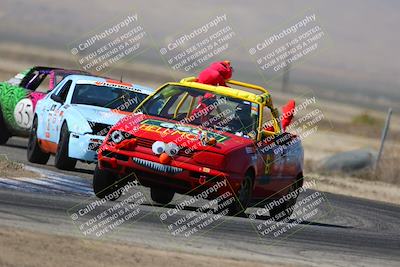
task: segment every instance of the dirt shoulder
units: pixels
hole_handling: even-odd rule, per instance
[[[178,267],[191,266],[195,267],[206,266],[228,266],[232,267],[249,266],[293,266],[291,265],[268,265],[257,262],[243,261],[189,254],[177,252],[158,250],[150,248],[90,240],[82,239],[74,237],[69,237],[32,232],[8,227],[1,227],[0,232],[0,266],[16,267],[29,266],[38,266],[42,267],[51,266],[91,266],[95,267],[102,266],[171,266]]]
[[[23,177],[36,178],[40,178],[41,176],[39,173],[28,170],[27,170],[23,164],[18,163],[10,161],[6,156],[2,155],[0,155],[0,177],[5,178],[14,178]]]
[[[350,196],[372,200],[386,202],[396,204],[398,205],[400,202],[400,186],[398,185],[377,181],[367,181],[367,180],[350,177],[340,176],[328,176],[317,174],[310,173],[306,175],[309,177],[316,178],[317,182],[317,189],[320,191],[343,195]]]

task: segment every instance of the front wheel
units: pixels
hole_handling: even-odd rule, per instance
[[[280,205],[275,207],[270,210],[269,209],[270,215],[270,217],[274,219],[276,221],[282,221],[282,220],[290,218],[292,214],[294,209],[294,205],[296,204],[297,198],[299,194],[297,188],[298,190],[298,182],[296,182],[291,184],[288,190],[288,193],[286,194],[287,200],[285,201]]]
[[[56,168],[64,170],[70,170],[75,168],[77,161],[76,159],[73,159],[68,156],[69,152],[68,150],[70,133],[68,129],[68,126],[64,123],[61,130],[59,144],[58,142],[57,150],[55,156],[55,164]]]
[[[2,145],[6,143],[11,136],[11,134],[7,128],[6,123],[5,123],[1,109],[0,110],[0,141],[0,145]]]
[[[247,173],[242,182],[239,190],[237,193],[236,197],[232,203],[228,207],[228,215],[232,216],[243,215],[248,206],[251,199],[252,192],[253,188],[253,180],[251,175]]]
[[[29,162],[41,164],[45,164],[48,162],[50,155],[49,153],[46,153],[42,151],[39,145],[37,137],[37,133],[38,121],[36,116],[33,122],[29,138],[27,150],[27,158]]]
[[[107,197],[109,201],[110,200],[113,201],[117,199],[121,196],[121,193],[119,189],[120,185],[117,183],[118,177],[115,173],[105,170],[101,170],[97,165],[94,172],[93,181],[93,190],[95,194],[98,198],[103,198]]]
[[[171,202],[174,196],[175,192],[171,190],[165,188],[155,187],[151,187],[150,190],[152,200],[155,202],[165,205]]]

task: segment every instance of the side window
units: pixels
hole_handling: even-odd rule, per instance
[[[263,125],[267,125],[265,124],[271,125],[272,123],[273,116],[272,115],[271,111],[268,107],[264,107],[263,120]]]
[[[271,132],[275,132],[279,130],[273,125],[278,122],[277,121],[274,117],[270,109],[266,107],[264,108],[263,125],[263,130],[265,130]]]
[[[60,96],[61,100],[65,102],[70,88],[72,84],[72,80],[68,80],[70,81],[67,81],[59,91],[58,91],[56,95],[59,96]]]
[[[28,75],[30,76],[26,76],[24,79],[25,84],[21,86],[23,86],[27,89],[34,91],[41,85],[43,81],[46,77],[46,74],[41,72],[37,70],[33,72]],[[38,90],[39,92],[43,92],[44,91]]]
[[[275,118],[273,115],[273,111],[268,108],[265,108],[264,110],[263,127],[262,127],[264,131],[270,132],[274,132],[276,133],[281,132],[281,127],[280,125],[279,118]],[[278,115],[279,117],[279,114]]]
[[[42,80],[39,85],[36,89],[35,91],[38,92],[47,93],[49,90],[50,79],[50,75],[48,75],[42,74],[42,76],[41,80]]]

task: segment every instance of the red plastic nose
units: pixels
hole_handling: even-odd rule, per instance
[[[168,164],[171,160],[171,158],[168,154],[164,152],[165,153],[163,153],[159,156],[160,162],[160,163],[164,164]]]

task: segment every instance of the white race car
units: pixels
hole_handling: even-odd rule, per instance
[[[81,75],[70,75],[65,78],[56,88],[43,99],[38,101],[32,125],[27,152],[28,160],[33,163],[46,164],[51,154],[55,154],[55,166],[60,169],[74,169],[77,160],[91,163],[97,161],[97,151],[111,127],[125,116],[130,114],[147,96],[153,93],[154,89],[134,84],[121,82],[97,77]]]

